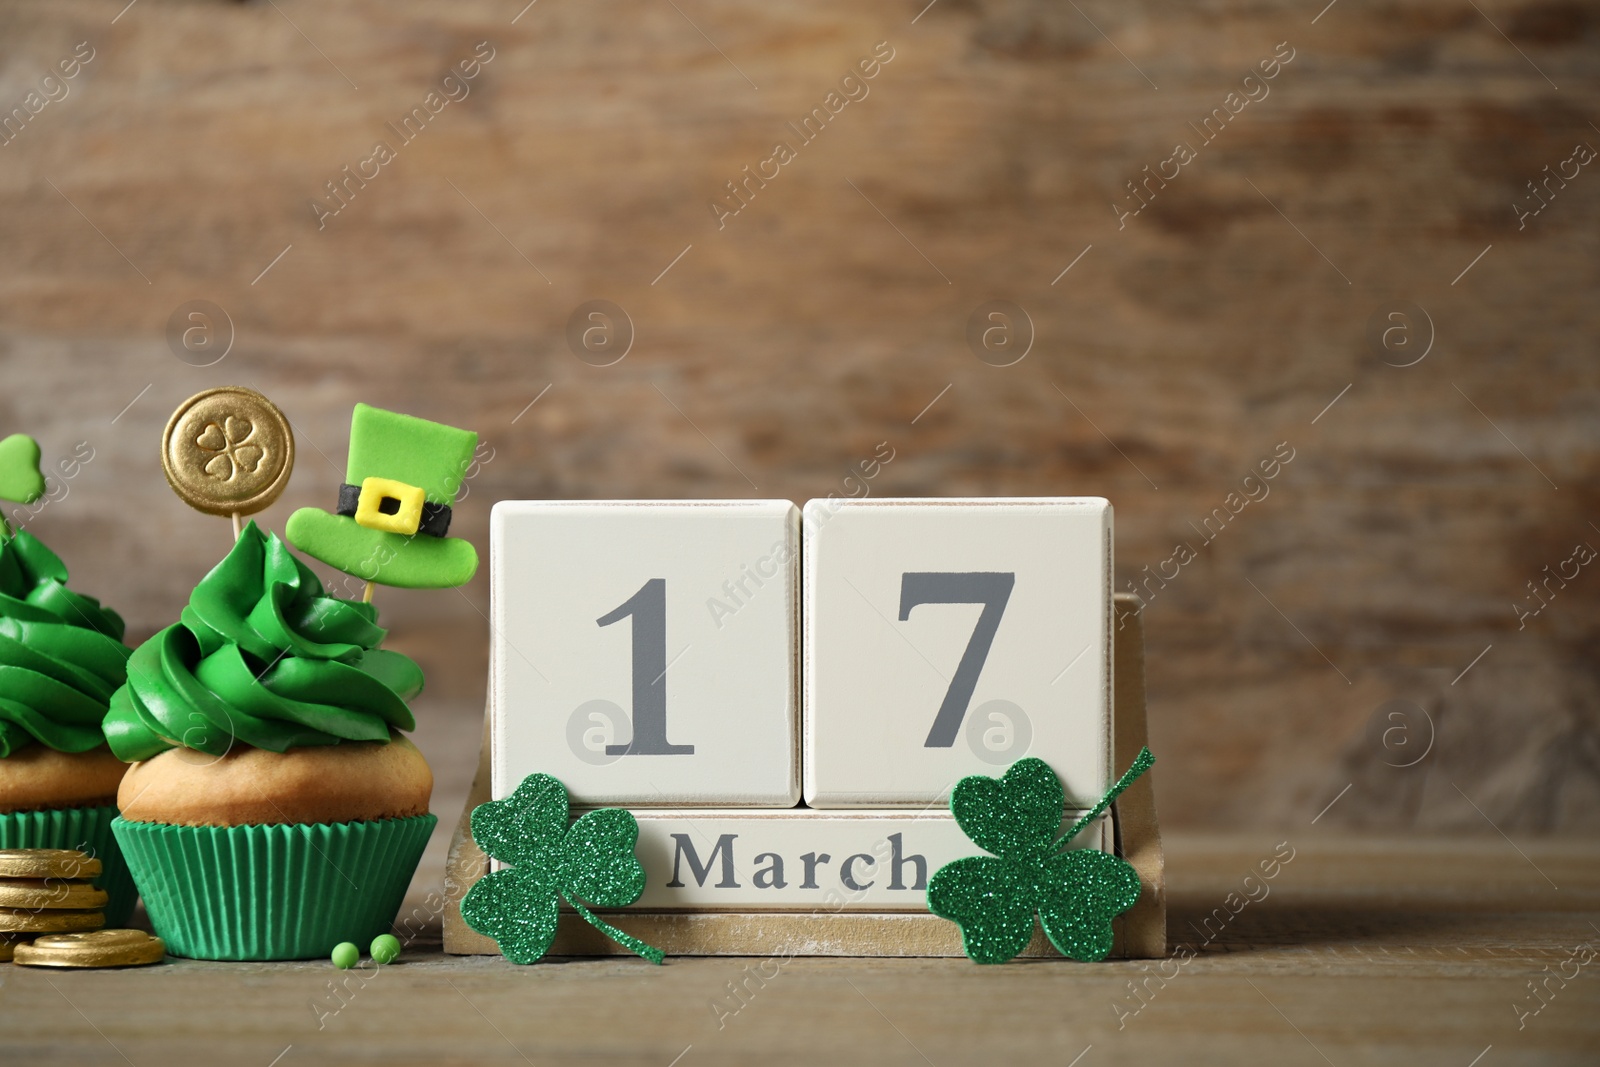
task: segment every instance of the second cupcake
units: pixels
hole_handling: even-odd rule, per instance
[[[285,959],[323,957],[340,941],[364,942],[389,928],[437,818],[427,812],[433,774],[404,733],[415,725],[407,703],[422,688],[422,671],[408,656],[376,647],[385,635],[372,604],[334,598],[276,535],[264,534],[252,521],[225,559],[197,585],[180,619],[133,652],[127,685],[114,695],[104,726],[113,752],[132,763],[117,795],[122,816],[113,824],[155,928],[174,954],[205,959]]]

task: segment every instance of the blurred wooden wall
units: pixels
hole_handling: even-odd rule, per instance
[[[470,0],[452,3],[43,0],[0,4],[0,110],[28,112],[0,153],[0,432],[31,431],[55,458],[88,441],[95,457],[29,525],[67,558],[78,584],[123,610],[137,639],[173,619],[194,582],[227,548],[226,524],[191,513],[165,489],[155,449],[166,416],[180,399],[211,384],[248,383],[275,398],[299,427],[299,472],[266,524],[335,498],[357,399],[478,429],[492,452],[458,510],[457,530],[486,549],[487,504],[502,497],[813,497],[830,493],[885,440],[896,457],[869,485],[873,495],[1104,494],[1116,503],[1118,584],[1145,580],[1186,543],[1195,555],[1148,602],[1151,712],[1159,804],[1168,826],[1296,826],[1349,824],[1522,831],[1600,826],[1600,567],[1584,567],[1532,618],[1513,607],[1583,542],[1600,548],[1600,368],[1596,362],[1599,168],[1571,163],[1577,144],[1600,144],[1600,13],[1593,4],[1517,0],[1231,4],[1032,0],[781,4],[734,0]],[[486,583],[455,593],[379,593],[395,641],[430,669],[422,737],[451,796],[472,768],[486,656]],[[993,299],[1025,308],[1035,336],[1025,359],[1004,368],[979,360],[964,336],[973,309]],[[232,319],[232,349],[216,366],[191,367],[168,344],[168,316],[190,300],[212,300]],[[568,348],[568,317],[595,298],[625,308],[636,337],[620,364],[594,367]],[[493,56],[409,144],[390,128],[483,43]],[[893,56],[810,144],[789,131],[875,49]],[[1195,528],[1283,444],[1295,457],[1208,544]],[[795,157],[720,228],[712,200],[788,141]],[[321,224],[310,204],[384,140],[396,155]],[[1181,141],[1196,151],[1138,212],[1127,184],[1163,167]],[[39,86],[85,40],[94,54],[71,80]],[[1244,79],[1273,55],[1292,55],[1270,81]]]

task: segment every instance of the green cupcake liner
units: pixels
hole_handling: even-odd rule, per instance
[[[327,957],[335,945],[346,940],[362,945],[390,929],[437,819],[432,814],[410,818],[346,823],[195,827],[116,820],[111,823],[155,929],[173,955],[206,960],[282,960]]]
[[[133,878],[113,832],[112,824],[118,817],[118,809],[111,805],[19,812],[0,815],[0,849],[74,849],[88,852],[102,861],[102,874],[92,881],[108,893],[108,901],[103,910],[107,927],[122,927],[128,922],[138,896]]]

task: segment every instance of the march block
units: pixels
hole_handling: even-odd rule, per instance
[[[636,813],[640,831],[636,852],[647,874],[645,891],[634,910],[731,912],[762,911],[872,912],[927,911],[927,878],[946,864],[978,852],[947,811],[828,812],[799,808],[764,812],[744,810],[686,811],[647,810]],[[1103,816],[1074,836],[1071,847],[1107,850],[1109,819]],[[1069,810],[1062,821],[1063,833],[1084,813]]]

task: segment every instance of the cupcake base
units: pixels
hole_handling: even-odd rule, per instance
[[[362,945],[390,929],[437,819],[431,815],[363,822],[278,824],[223,827],[185,826],[114,819],[111,825],[155,929],[173,955],[206,960],[282,960],[326,957],[335,945],[346,940]]]
[[[113,821],[119,821],[116,806],[101,806],[16,812],[0,815],[0,849],[71,849],[83,851],[101,860],[103,873],[92,881],[109,895],[103,911],[107,927],[122,927],[128,922],[138,896],[135,884],[113,831]]]

